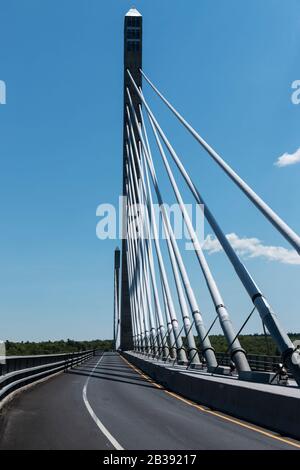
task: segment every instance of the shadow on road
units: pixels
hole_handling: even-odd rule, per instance
[[[157,388],[156,386],[147,381],[132,370],[126,365],[120,365],[117,361],[105,362],[105,364],[99,363],[96,369],[97,361],[93,360],[93,362],[86,365],[79,366],[72,369],[70,369],[66,372],[69,374],[79,375],[89,377],[89,376],[94,379],[104,380],[108,381],[126,383],[131,385],[135,385],[144,387],[149,388]],[[116,356],[112,354],[105,354],[105,357],[114,356],[116,359]]]

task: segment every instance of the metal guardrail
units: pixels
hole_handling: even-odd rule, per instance
[[[281,356],[273,356],[259,355],[247,354],[247,358],[251,369],[255,371],[272,372],[276,371],[278,364],[282,362]],[[224,353],[216,353],[216,356],[218,363],[226,366],[230,366],[230,360],[231,360],[229,355]]]
[[[86,351],[51,355],[21,356],[7,356],[5,364],[0,364],[0,401],[10,393],[25,385],[41,379],[58,372],[65,371],[89,359],[95,355],[96,350],[90,350]]]

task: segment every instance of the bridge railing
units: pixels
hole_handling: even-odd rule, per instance
[[[95,355],[96,350],[89,350],[85,351],[50,355],[22,356],[7,356],[5,364],[0,364],[0,400],[19,388],[35,381],[40,380],[50,375],[67,370],[81,363],[86,361]]]
[[[251,354],[247,354],[247,358],[250,366],[252,370],[257,371],[270,372],[274,372],[281,361],[281,357],[279,356],[255,355]],[[225,353],[216,353],[216,358],[219,363],[226,366],[230,366],[230,356]]]

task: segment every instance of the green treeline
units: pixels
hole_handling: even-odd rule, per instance
[[[106,351],[112,350],[113,346],[113,340],[107,340],[77,341],[70,339],[66,340],[39,342],[18,342],[6,341],[6,355],[25,355],[50,354],[80,351],[92,349],[98,349]],[[240,335],[239,338],[242,346],[248,354],[267,355],[280,355],[273,340],[268,336],[266,337],[261,334],[254,334],[252,335]],[[215,349],[216,352],[227,352],[227,344],[223,335],[211,335],[210,338],[212,345]],[[289,336],[292,341],[300,340],[300,333],[289,333]],[[197,344],[199,345],[198,339],[195,338]]]
[[[280,355],[278,350],[274,342],[270,336],[266,336],[262,334],[255,334],[251,335],[240,335],[239,338],[241,345],[245,350],[247,354],[268,355],[273,356]],[[225,339],[223,335],[211,335],[210,338],[213,347],[215,348],[216,352],[226,352],[228,347]],[[288,335],[292,341],[300,340],[300,333],[289,333]]]
[[[16,342],[6,341],[6,355],[10,356],[13,355],[36,355],[64,353],[71,352],[88,350],[93,349],[100,349],[106,351],[112,350],[113,345],[113,340],[101,340],[81,341],[77,341],[69,339],[67,340],[52,341],[40,342]]]

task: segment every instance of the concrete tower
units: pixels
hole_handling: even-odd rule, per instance
[[[124,118],[123,141],[123,196],[127,197],[126,190],[126,162],[127,158],[126,149],[126,143],[127,139],[126,126],[127,119],[126,112],[126,105],[129,104],[126,89],[127,86],[130,91],[134,107],[138,117],[140,116],[139,110],[140,100],[133,86],[127,73],[127,68],[138,86],[142,86],[142,77],[140,71],[142,67],[142,16],[136,9],[132,8],[125,16],[124,33]],[[122,263],[121,268],[122,272],[121,287],[121,323],[120,350],[129,350],[133,349],[133,340],[131,314],[129,295],[128,271],[126,254],[127,248],[127,237],[123,236],[122,245]],[[123,230],[126,230],[126,218],[123,221]],[[139,140],[137,132],[136,133],[137,142]],[[123,219],[126,215],[123,211]]]

